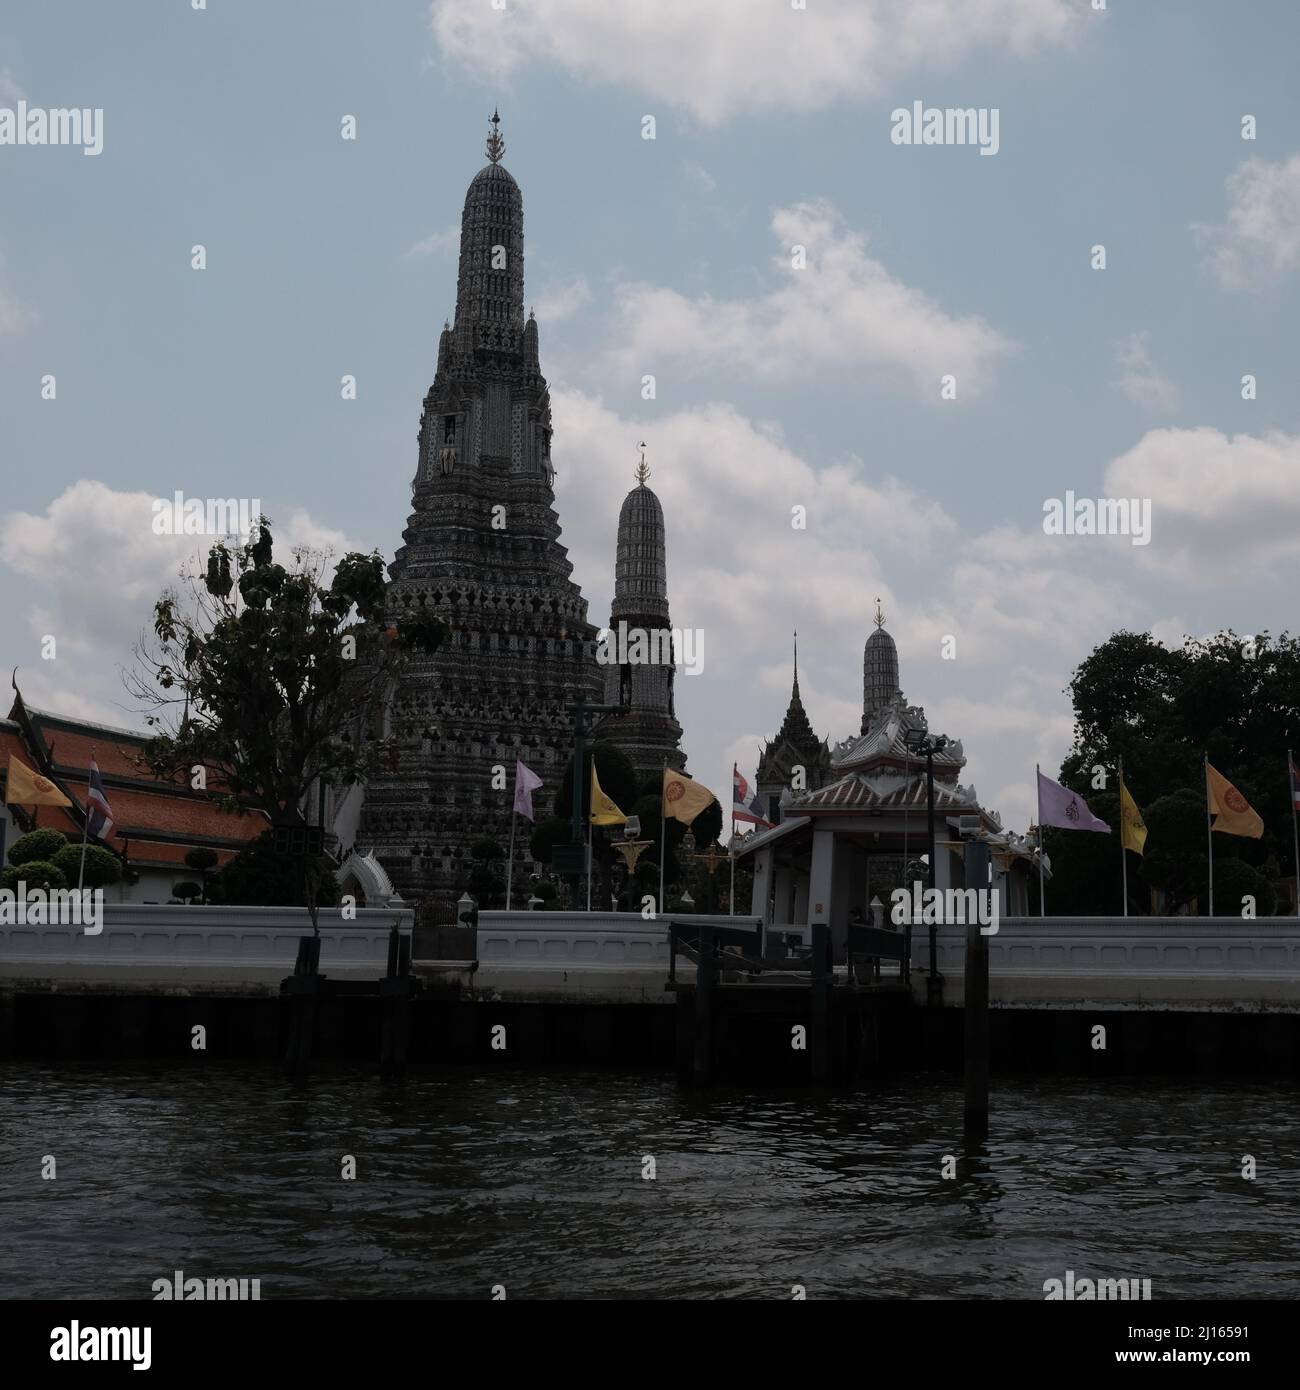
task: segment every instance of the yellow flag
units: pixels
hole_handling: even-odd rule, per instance
[[[1120,783],[1121,825],[1121,838],[1123,847],[1139,854],[1143,854],[1147,831],[1139,809],[1121,778]]]
[[[1215,816],[1211,829],[1241,837],[1260,838],[1264,831],[1263,821],[1237,789],[1207,762],[1207,793],[1210,812]]]
[[[682,773],[665,768],[663,784],[663,813],[665,817],[677,819],[689,825],[697,815],[717,799],[707,788]]]
[[[594,759],[591,769],[591,824],[600,826],[625,824],[628,818],[602,790],[598,780]]]
[[[72,803],[50,780],[32,770],[11,754],[9,758],[5,799],[8,804],[21,805],[45,805],[70,807]]]

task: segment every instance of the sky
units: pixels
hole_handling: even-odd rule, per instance
[[[822,0],[437,0],[433,3],[147,2],[9,7],[0,19],[0,106],[102,108],[102,149],[0,144],[0,648],[30,704],[132,728],[143,716],[122,678],[155,601],[195,542],[152,532],[154,497],[255,497],[286,541],[393,555],[408,514],[421,402],[433,376],[438,333],[454,306],[459,215],[495,106],[525,208],[525,284],[552,393],[557,513],[594,624],[609,617],[617,516],[643,441],[666,519],[672,622],[703,632],[704,668],[675,687],[690,771],[723,797],[733,760],[751,777],[789,702],[794,629],[804,707],[831,745],[858,731],[863,648],[880,597],[908,699],[966,750],[964,781],[1015,830],[1033,817],[1035,763],[1054,772],[1071,744],[1070,672],[1116,629],[1148,630],[1168,643],[1220,631],[1292,630],[1300,576],[1300,83],[1300,12],[1290,0]],[[917,104],[997,112],[998,146],[897,143],[894,112]],[[1047,534],[1044,509],[1067,494],[1149,507],[1149,543],[1128,535]]]

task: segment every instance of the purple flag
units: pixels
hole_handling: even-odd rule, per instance
[[[1109,833],[1110,827],[1092,814],[1083,798],[1076,793],[1039,773],[1037,774],[1038,784],[1039,824],[1045,826]]]
[[[523,815],[531,821],[535,820],[532,802],[532,792],[543,785],[542,779],[524,765],[521,760],[516,760],[514,811]]]

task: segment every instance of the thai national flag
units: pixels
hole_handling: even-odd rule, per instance
[[[114,823],[110,804],[107,798],[97,761],[92,757],[89,788],[87,798],[88,833],[99,839],[106,840],[112,829]]]
[[[733,762],[733,800],[732,819],[751,823],[768,829],[773,824],[763,816],[760,798],[756,791],[752,793],[746,780]]]

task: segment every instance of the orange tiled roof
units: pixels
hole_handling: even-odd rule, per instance
[[[260,811],[250,810],[241,815],[220,810],[213,789],[206,793],[192,791],[182,779],[160,779],[151,774],[140,755],[148,734],[96,725],[38,710],[24,709],[16,699],[10,719],[24,712],[40,748],[33,748],[19,727],[0,728],[0,770],[6,769],[10,753],[36,771],[46,771],[76,803],[76,809],[46,806],[34,808],[37,826],[58,829],[77,839],[81,834],[92,753],[100,769],[115,823],[106,843],[111,849],[136,861],[183,862],[186,851],[202,843],[216,849],[223,862],[266,829],[269,819]]]

